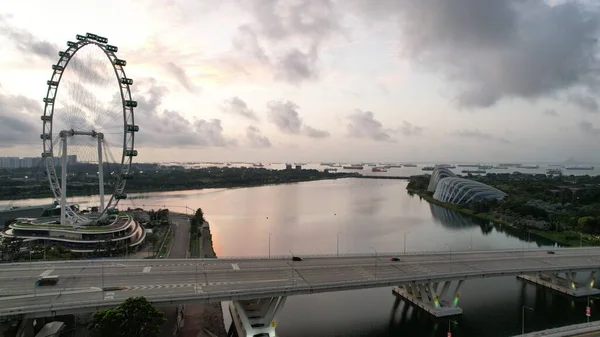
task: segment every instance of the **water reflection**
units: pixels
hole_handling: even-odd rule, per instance
[[[519,249],[528,247],[528,234],[505,226],[496,225],[488,221],[478,220],[453,212],[406,193],[406,182],[395,180],[346,179],[335,181],[321,181],[264,187],[176,192],[134,194],[123,206],[162,205],[185,212],[185,205],[191,208],[202,207],[210,223],[215,249],[219,256],[249,255],[267,255],[269,233],[273,233],[271,243],[271,254],[289,254],[290,248],[296,254],[335,254],[337,233],[340,232],[340,253],[369,253],[371,245],[379,251],[402,251],[405,234],[407,236],[407,252],[441,250],[494,249]],[[395,298],[389,287],[354,291],[289,297],[279,319],[278,332],[283,337],[310,336],[416,336],[437,337],[446,336],[448,319],[437,319]],[[463,288],[460,304],[465,313],[457,319],[458,325],[452,327],[453,337],[504,336],[519,334],[521,327],[521,306],[526,305],[535,309],[526,315],[526,331],[538,330],[554,326],[585,322],[585,299],[574,300],[520,281],[513,277],[499,277],[477,280],[468,280]],[[532,237],[531,247],[553,245],[551,241]],[[18,204],[40,204],[48,200],[28,200]],[[94,197],[82,197],[72,201],[89,201]],[[596,308],[593,308],[592,319],[596,318]]]

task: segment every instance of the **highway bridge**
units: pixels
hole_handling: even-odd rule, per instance
[[[144,296],[156,304],[181,304],[203,302],[232,301],[231,310],[236,324],[250,336],[259,331],[269,334],[276,328],[276,315],[283,305],[287,296],[378,287],[396,287],[397,294],[437,316],[456,315],[463,311],[457,306],[463,281],[487,277],[528,275],[528,280],[574,296],[582,296],[599,293],[594,287],[596,271],[600,269],[600,248],[561,248],[550,251],[537,249],[414,253],[380,253],[332,256],[301,256],[303,261],[295,261],[289,256],[265,258],[250,258],[127,260],[116,259],[42,262],[4,264],[0,266],[0,317],[41,317],[81,312],[88,312],[115,306],[128,297]],[[50,286],[35,286],[39,276],[59,275],[58,284]]]

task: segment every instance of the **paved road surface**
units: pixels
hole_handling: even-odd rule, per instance
[[[85,309],[86,304],[96,308],[115,304],[131,296],[144,296],[158,303],[170,304],[197,301],[213,301],[311,293],[388,286],[414,281],[422,282],[441,280],[518,274],[524,271],[565,270],[571,269],[580,270],[600,269],[600,248],[567,248],[555,250],[556,254],[547,254],[546,250],[525,250],[410,254],[405,256],[394,254],[304,258],[303,262],[294,262],[288,257],[265,259],[186,259],[75,261],[5,264],[0,269],[0,306],[0,315],[37,312],[48,312],[50,306],[59,313],[63,309]],[[60,281],[56,286],[41,287],[34,291],[33,285],[38,276],[43,273],[51,275],[60,275]],[[400,257],[400,262],[390,261],[393,256]]]

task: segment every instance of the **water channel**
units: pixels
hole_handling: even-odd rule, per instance
[[[134,194],[123,204],[150,209],[165,206],[176,211],[185,212],[185,206],[194,209],[201,206],[210,224],[216,253],[220,256],[266,256],[269,251],[269,235],[271,255],[276,255],[333,254],[338,250],[338,236],[340,253],[373,253],[372,247],[381,252],[462,250],[519,249],[553,245],[555,243],[533,238],[519,237],[512,231],[468,218],[410,195],[406,191],[406,180],[343,179],[336,180],[249,188]],[[449,319],[436,319],[395,299],[390,288],[375,289],[290,297],[279,319],[278,332],[282,337],[319,336],[446,336]],[[465,311],[452,325],[453,336],[508,336],[521,333],[522,305],[534,308],[533,312],[527,311],[525,318],[526,332],[552,327],[585,322],[585,299],[576,300],[526,284],[513,277],[499,277],[465,282],[458,305]],[[14,205],[39,204],[50,200],[32,199],[15,202]],[[73,198],[73,202],[86,203],[91,197]],[[592,304],[592,320],[596,317],[596,306]]]

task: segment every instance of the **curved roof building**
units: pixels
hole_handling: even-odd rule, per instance
[[[141,244],[144,240],[146,235],[146,231],[137,221],[127,214],[122,214],[117,216],[111,217],[111,223],[104,226],[85,226],[75,227],[64,225],[56,224],[57,218],[43,218],[35,219],[21,218],[9,225],[7,230],[0,232],[0,237],[13,238],[15,237],[24,239],[25,242],[40,243],[46,243],[50,245],[60,245],[65,247],[76,253],[90,253],[99,248],[99,244],[109,241],[113,241],[118,245],[127,245],[132,248]]]
[[[503,199],[506,193],[488,185],[472,180],[456,177],[447,177],[438,181],[433,197],[437,200],[443,202],[455,204],[466,204],[475,201],[486,199]]]
[[[437,185],[441,179],[448,177],[454,177],[456,176],[450,169],[443,167],[436,166],[431,176],[427,191],[430,192],[435,192]]]

